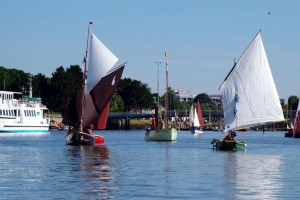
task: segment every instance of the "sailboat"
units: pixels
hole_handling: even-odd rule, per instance
[[[67,145],[92,145],[104,143],[104,137],[97,135],[91,134],[86,130],[91,124],[99,128],[105,128],[108,115],[109,102],[120,80],[126,63],[114,68],[113,67],[119,59],[93,34],[90,34],[90,28],[93,22],[90,22],[88,29],[88,37],[87,41],[86,54],[84,58],[84,69],[82,86],[68,106],[63,117],[63,123],[69,125],[70,129],[65,137]],[[101,124],[102,120],[105,124]],[[75,127],[72,130],[71,127]]]
[[[194,136],[198,136],[203,134],[201,127],[203,127],[204,123],[201,111],[201,109],[199,101],[198,101],[195,108],[194,109],[193,105],[191,106],[190,117],[190,122],[191,132]]]
[[[287,123],[286,132],[284,136],[287,137],[294,137],[294,126],[292,122],[289,122]]]
[[[175,128],[171,127],[169,127],[168,120],[168,79],[168,62],[166,62],[166,85],[165,104],[165,112],[164,121],[165,127],[164,127],[161,129],[157,128],[161,126],[156,126],[156,130],[146,129],[145,138],[146,141],[175,141],[177,138],[177,131]]]
[[[299,100],[297,109],[296,114],[295,120],[294,121],[294,125],[293,127],[294,133],[293,137],[296,138],[300,138],[300,100]]]
[[[260,30],[255,37],[239,59],[232,68],[220,87],[222,94],[222,98],[224,113],[225,132],[230,132],[235,130],[247,128],[255,126],[284,121],[283,113],[276,87],[272,75],[261,37]],[[219,150],[234,150],[239,149],[245,145],[244,142],[233,142],[229,143],[217,140],[211,143]]]

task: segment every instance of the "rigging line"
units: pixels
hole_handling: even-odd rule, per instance
[[[82,86],[83,90],[82,95],[81,107],[80,124],[80,131],[83,131],[83,119],[84,121],[83,117],[85,106],[85,93],[86,87],[85,89],[86,85],[86,70],[87,72],[86,68],[87,64],[86,65],[87,61],[88,51],[90,35],[90,30],[92,23],[93,22],[89,22],[88,31],[86,47],[86,54],[84,60],[84,68],[83,79]]]
[[[262,31],[261,28],[252,40],[244,51],[241,55],[237,61],[231,69],[227,76],[226,76],[224,80],[219,88],[219,90],[221,89],[227,80],[229,76],[230,76],[234,69],[235,69],[236,65],[244,55],[246,51],[247,51],[249,47],[260,33]]]

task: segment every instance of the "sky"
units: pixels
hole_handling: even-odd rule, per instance
[[[173,89],[186,89],[195,94],[206,93],[210,95],[220,95],[219,87],[233,65],[234,59],[238,59],[260,29],[262,38],[273,76],[280,98],[286,99],[292,95],[299,96],[300,60],[300,0],[126,0],[25,0],[0,0],[1,9],[0,16],[0,66],[22,70],[34,75],[40,73],[50,78],[58,67],[62,66],[66,69],[75,64],[81,65],[85,53],[88,24],[92,21],[92,31],[119,59],[118,64],[127,62],[122,78],[129,78],[140,81],[148,85],[153,93],[157,93],[157,85],[159,76],[159,94],[163,94],[165,90],[165,62],[169,62],[169,86]],[[164,52],[168,52],[168,59],[164,58]],[[154,62],[162,62],[159,66]]]

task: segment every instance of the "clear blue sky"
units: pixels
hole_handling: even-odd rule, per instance
[[[124,72],[123,77],[139,80],[151,87],[153,93],[157,91],[157,65],[153,62],[158,61],[165,62],[164,51],[168,52],[169,72],[169,86],[175,89],[188,89],[195,93],[220,94],[218,88],[233,65],[234,58],[238,59],[258,31],[262,29],[261,34],[280,98],[287,98],[292,95],[300,95],[299,85],[300,73],[300,1],[296,0],[104,0],[1,0],[0,23],[1,27],[0,46],[0,66],[19,69],[35,74],[42,73],[49,77],[60,66],[68,67],[75,64],[81,64],[85,50],[88,22],[93,21],[92,31],[122,62],[128,62]],[[165,91],[165,64],[160,64],[160,95]]]

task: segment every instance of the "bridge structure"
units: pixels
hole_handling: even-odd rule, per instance
[[[144,112],[140,113],[126,112],[110,112],[108,116],[108,119],[128,119],[126,118],[133,119],[137,119],[146,118],[144,119],[151,118],[153,114],[154,116],[154,111],[152,112]],[[202,114],[204,118],[211,119],[216,119],[223,118],[223,110],[202,110]],[[190,111],[182,110],[178,110],[180,111],[169,111],[169,117],[175,117],[175,116],[177,112],[178,117],[188,117]]]
[[[107,127],[109,129],[121,129],[130,130],[131,128],[130,121],[133,119],[148,119],[153,118],[151,117],[155,115],[153,110],[149,112],[134,113],[132,112],[110,112],[108,116],[108,120]],[[202,110],[202,115],[206,123],[207,122],[217,122],[221,119],[223,119],[223,110]],[[184,110],[181,110],[177,111],[169,111],[168,116],[170,117],[174,117],[177,115],[180,119],[184,119],[184,117],[188,117],[190,111]]]

